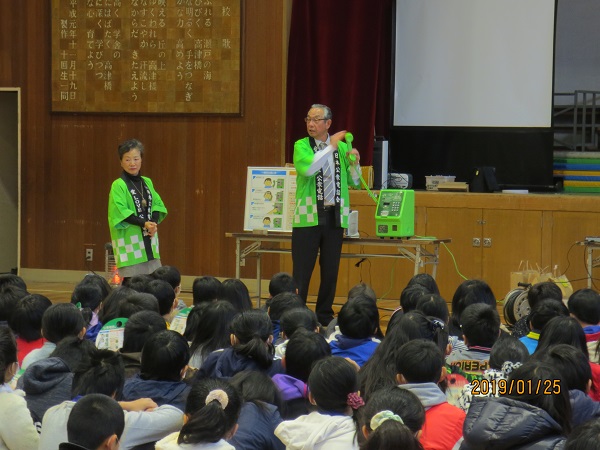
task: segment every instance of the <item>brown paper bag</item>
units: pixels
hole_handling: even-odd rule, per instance
[[[549,280],[554,282],[562,291],[563,299],[568,299],[573,292],[573,288],[570,282],[565,274],[558,274],[558,266],[554,266],[553,273]]]
[[[531,266],[528,261],[521,260],[518,270],[510,273],[510,288],[517,288],[519,285],[519,283],[524,284],[530,284],[532,285],[538,283],[540,279],[540,273],[539,269],[536,269]]]

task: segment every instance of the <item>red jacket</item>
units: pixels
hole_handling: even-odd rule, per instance
[[[460,409],[445,402],[427,409],[425,413],[425,421],[420,439],[420,442],[425,450],[450,450],[463,435],[463,425],[466,414]]]

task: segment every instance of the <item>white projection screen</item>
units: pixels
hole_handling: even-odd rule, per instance
[[[474,127],[551,127],[552,106],[555,0],[397,0],[396,11],[395,68],[393,126]]]

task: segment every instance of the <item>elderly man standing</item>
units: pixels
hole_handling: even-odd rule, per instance
[[[296,204],[293,224],[292,243],[293,276],[298,284],[301,297],[306,302],[310,280],[319,250],[320,254],[319,260],[321,280],[316,303],[316,314],[320,323],[325,326],[333,319],[332,305],[335,295],[344,230],[348,225],[348,218],[350,210],[348,180],[358,186],[360,178],[359,154],[357,150],[348,148],[347,143],[342,141],[346,135],[346,130],[329,135],[329,129],[332,123],[332,114],[330,108],[321,104],[313,104],[305,119],[309,136],[295,142],[293,158],[297,174]]]

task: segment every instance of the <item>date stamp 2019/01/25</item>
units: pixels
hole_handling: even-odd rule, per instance
[[[558,395],[561,391],[561,383],[559,379],[535,380],[508,380],[504,379],[494,380],[490,380],[484,379],[480,380],[476,380],[471,381],[472,387],[471,391],[472,395],[489,396],[498,396],[507,394],[518,395]]]

